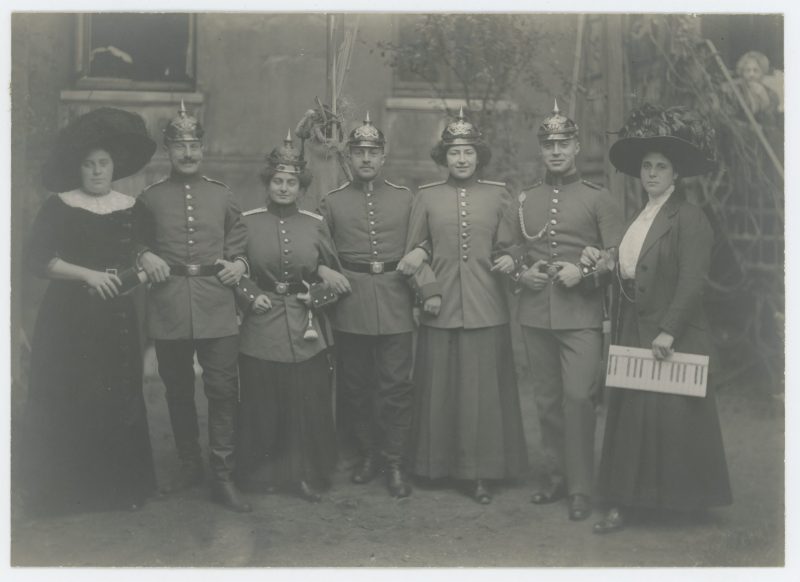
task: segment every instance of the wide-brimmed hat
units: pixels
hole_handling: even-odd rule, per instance
[[[82,184],[79,168],[84,156],[92,149],[101,148],[109,150],[114,162],[113,180],[121,179],[136,173],[148,163],[157,148],[157,144],[148,136],[144,121],[138,114],[114,108],[103,107],[89,112],[75,119],[60,131],[56,138],[54,146],[49,157],[43,166],[42,175],[44,187],[53,192],[65,192],[79,188]]]
[[[677,173],[682,177],[701,175],[712,171],[716,166],[716,149],[714,129],[695,111],[685,107],[674,107],[665,109],[646,104],[631,113],[625,124],[618,132],[620,139],[611,146],[608,157],[617,170],[636,178],[640,177],[642,157],[650,152],[659,152],[666,156],[673,164]]]

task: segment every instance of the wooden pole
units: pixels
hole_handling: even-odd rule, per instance
[[[607,117],[607,129],[616,130],[623,125],[625,112],[624,93],[624,69],[623,32],[622,15],[605,15],[606,70]],[[606,167],[607,182],[610,191],[617,199],[623,211],[624,216],[627,216],[625,182],[624,175],[616,171],[611,164],[607,162]]]
[[[568,113],[568,117],[574,120],[577,108],[577,90],[579,82],[582,57],[583,38],[585,15],[579,13],[576,38],[576,44],[572,79],[570,101]]]

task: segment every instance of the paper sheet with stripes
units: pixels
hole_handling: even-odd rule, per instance
[[[625,346],[610,345],[606,381],[607,386],[701,397],[706,396],[709,356],[683,353],[674,353],[666,360],[655,360],[652,350]]]

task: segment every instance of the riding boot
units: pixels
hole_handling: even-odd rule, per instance
[[[234,465],[235,424],[237,404],[235,397],[224,399],[209,399],[208,403],[209,415],[208,421],[209,435],[209,463],[212,476],[212,499],[230,509],[239,512],[248,512],[253,509],[250,505],[241,499],[233,483],[232,476]]]

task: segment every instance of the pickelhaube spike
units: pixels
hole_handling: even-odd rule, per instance
[[[283,145],[272,150],[266,159],[268,167],[277,172],[283,172],[293,174],[300,174],[306,165],[301,152],[294,147],[291,131],[290,129],[283,141]]]
[[[572,120],[561,113],[556,99],[554,99],[554,108],[551,114],[544,119],[538,130],[537,135],[539,141],[565,140],[577,137],[579,129],[577,124]]]
[[[477,127],[466,119],[464,112],[463,106],[461,106],[456,120],[447,124],[441,136],[442,143],[447,146],[454,145],[474,145],[480,142],[482,138],[482,134]]]
[[[165,143],[174,142],[200,141],[204,133],[202,126],[196,118],[190,115],[187,110],[183,99],[181,99],[180,108],[177,114],[167,125],[163,131]]]
[[[347,147],[358,147],[381,148],[385,147],[385,138],[383,133],[376,127],[375,127],[370,119],[368,111],[362,125],[355,128],[348,137]]]

